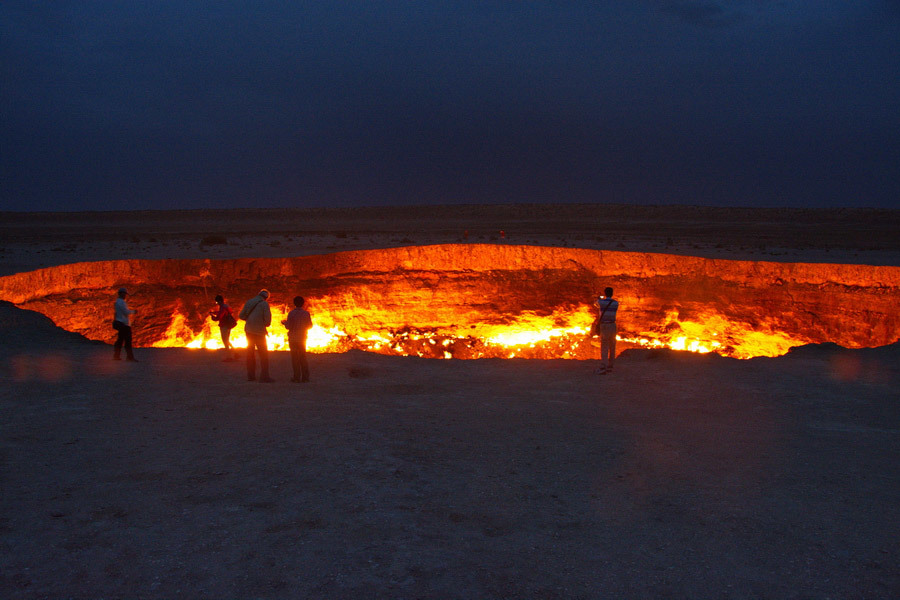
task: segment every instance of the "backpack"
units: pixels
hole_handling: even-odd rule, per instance
[[[229,310],[220,320],[220,327],[226,329],[230,329],[236,326],[237,322],[232,313]]]

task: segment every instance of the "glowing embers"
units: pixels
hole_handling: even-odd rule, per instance
[[[690,320],[680,320],[678,311],[673,310],[668,312],[657,333],[618,337],[624,342],[644,347],[661,347],[702,353],[715,352],[724,356],[745,359],[760,356],[779,356],[787,353],[790,348],[814,342],[810,338],[777,330],[770,322],[760,322],[752,324],[731,322],[714,310],[708,310]]]
[[[386,324],[376,329],[360,325],[359,314],[349,315],[338,309],[328,310],[326,301],[318,305],[313,301],[311,306],[316,324],[308,335],[308,349],[315,353],[344,352],[354,349],[392,355],[447,359],[506,358],[595,358],[597,354],[597,339],[588,336],[595,314],[591,307],[584,305],[571,312],[558,311],[549,315],[521,314],[503,323],[469,323],[450,327],[444,326]],[[619,326],[619,351],[631,347],[668,348],[702,353],[713,352],[736,358],[751,358],[757,356],[776,356],[786,353],[791,347],[807,343],[811,340],[777,331],[764,323],[751,324],[730,322],[712,309],[689,320],[680,320],[678,312],[672,309],[651,332],[635,332],[628,329],[626,319]],[[162,339],[152,343],[156,347],[178,347],[218,349],[223,347],[217,324],[208,319],[198,332],[190,328],[184,315],[175,313]],[[270,349],[287,350],[287,334],[281,323],[289,309],[282,305],[273,304],[269,341]],[[231,344],[239,348],[247,347],[241,322],[231,333]]]
[[[467,359],[492,357],[503,358],[522,356],[533,358],[575,358],[577,347],[583,344],[588,351],[590,346],[585,337],[594,318],[588,306],[571,315],[554,314],[547,316],[523,314],[507,323],[481,323],[450,327],[389,324],[376,330],[353,324],[360,321],[358,314],[350,315],[340,310],[324,311],[311,302],[314,324],[308,335],[307,348],[312,352],[343,352],[354,349],[394,355]],[[176,311],[163,337],[152,343],[153,347],[178,347],[218,349],[223,347],[217,324],[208,319],[199,331],[192,331],[185,316]],[[289,309],[283,305],[271,304],[272,324],[269,329],[269,348],[276,350],[287,350],[287,333],[281,323]],[[230,340],[233,346],[242,348],[247,346],[242,321],[231,332]]]

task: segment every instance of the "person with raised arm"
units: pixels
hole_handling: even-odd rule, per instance
[[[121,352],[123,345],[126,352],[126,361],[137,362],[133,353],[132,338],[131,315],[135,315],[137,311],[128,308],[125,298],[128,294],[126,287],[121,287],[118,291],[118,296],[114,305],[114,314],[113,327],[117,332],[117,337],[114,346],[114,360],[121,360]]]
[[[601,351],[601,366],[597,373],[606,374],[612,371],[615,360],[616,335],[617,331],[616,322],[616,314],[620,303],[613,299],[613,288],[606,287],[603,295],[599,296],[595,304],[600,309],[600,313],[594,325],[594,333],[600,337]]]

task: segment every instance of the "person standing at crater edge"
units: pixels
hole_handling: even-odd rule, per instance
[[[248,381],[256,381],[256,364],[255,355],[258,350],[260,359],[260,376],[259,381],[266,383],[274,381],[269,375],[269,367],[267,343],[267,327],[271,325],[271,312],[267,300],[269,293],[265,288],[245,303],[239,314],[239,318],[245,321],[245,333],[248,343],[246,360],[248,377]]]
[[[210,316],[212,320],[218,322],[222,341],[224,346],[225,354],[225,362],[239,360],[230,343],[230,333],[232,329],[237,323],[230,308],[224,299],[222,295],[215,295],[215,301],[218,307],[210,312]]]
[[[131,315],[136,314],[137,311],[128,308],[125,298],[128,294],[127,289],[124,287],[118,289],[118,297],[115,301],[113,327],[117,332],[117,337],[114,346],[114,360],[121,360],[121,350],[124,344],[126,355],[126,361],[137,362],[133,354],[132,337],[132,330],[130,320]]]
[[[605,374],[612,371],[616,355],[615,351],[616,341],[616,315],[619,303],[612,298],[614,290],[610,287],[606,287],[603,295],[598,298],[595,305],[600,309],[600,313],[594,325],[595,334],[600,335],[601,351],[601,366],[599,370],[599,374]]]
[[[292,382],[309,382],[309,368],[306,353],[307,334],[313,325],[309,312],[302,308],[305,302],[303,297],[297,295],[293,300],[295,307],[281,323],[287,328],[293,373]]]

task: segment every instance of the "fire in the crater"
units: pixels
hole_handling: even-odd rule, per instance
[[[286,301],[298,293],[305,297],[315,323],[307,344],[313,352],[365,351],[436,358],[596,358],[600,354],[587,334],[596,314],[592,305],[597,291],[612,284],[621,303],[618,321],[619,351],[636,346],[673,348],[743,358],[780,355],[798,344],[829,342],[852,348],[891,344],[900,337],[900,268],[859,265],[787,263],[717,260],[671,255],[503,245],[461,244],[374,250],[289,258],[210,260],[114,261],[65,265],[0,278],[0,298],[47,315],[59,326],[97,340],[111,341],[109,322],[115,290],[123,284],[136,293],[130,303],[139,310],[133,335],[137,346],[220,348],[218,326],[207,317],[214,293],[223,292],[235,309],[264,286],[272,292],[273,323],[269,347],[286,348],[285,332],[280,323],[287,311]],[[245,346],[241,323],[232,332],[234,346]]]
[[[593,318],[588,309],[565,318],[560,315],[543,316],[523,316],[517,322],[506,324],[469,324],[459,327],[422,327],[408,326],[374,331],[358,329],[350,334],[341,326],[340,317],[322,307],[320,303],[312,302],[316,322],[308,334],[307,349],[314,353],[337,352],[357,349],[385,354],[410,355],[433,358],[468,358],[530,356],[546,355],[548,343],[566,343],[577,345],[583,342]],[[221,349],[223,345],[217,324],[207,319],[197,332],[190,328],[184,315],[175,313],[163,337],[153,343],[153,347],[177,347]],[[272,322],[267,340],[271,350],[287,350],[287,333],[281,323],[286,317],[289,307],[272,304]],[[242,321],[231,331],[230,343],[235,347],[244,348],[247,344]],[[566,321],[570,326],[561,327],[558,323]]]
[[[589,307],[585,306],[569,315],[556,314],[544,317],[525,315],[510,324],[474,324],[456,328],[419,328],[405,327],[395,330],[346,332],[330,312],[316,313],[318,323],[309,331],[307,347],[313,353],[340,352],[355,349],[385,354],[441,358],[585,358],[593,353],[589,332],[594,315]],[[679,321],[677,311],[670,311],[659,332],[638,334],[625,332],[617,337],[623,347],[667,348],[700,353],[714,352],[738,358],[782,355],[791,347],[804,344],[807,340],[777,332],[758,331],[729,322],[720,315],[710,313],[703,322]],[[197,332],[190,328],[184,315],[176,312],[162,338],[153,343],[153,347],[182,347],[213,350],[224,348],[217,325],[208,319]],[[268,338],[270,350],[287,350],[287,332],[281,324],[290,308],[274,304],[271,308],[273,317]],[[246,348],[242,322],[231,331],[230,341],[235,348]]]

